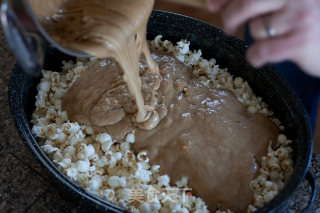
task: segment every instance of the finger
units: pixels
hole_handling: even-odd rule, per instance
[[[281,10],[268,15],[267,14],[268,17],[264,16],[260,16],[251,20],[249,26],[250,32],[253,38],[258,39],[263,39],[268,38],[268,34],[265,24],[266,26],[265,19],[269,17],[269,24],[275,32],[276,36],[280,36],[285,34],[289,32],[294,27],[294,23],[290,17],[290,14],[286,14],[283,10]]]
[[[227,0],[206,0],[206,4],[208,8],[209,11],[212,12],[216,12],[222,9],[227,2]]]
[[[276,11],[284,7],[285,3],[286,0],[267,0],[269,1],[263,0],[234,0],[227,5],[222,17],[224,26],[225,27],[225,31],[229,33],[234,33],[238,28],[241,24],[243,24],[252,18]]]
[[[247,60],[254,66],[259,67],[267,63],[275,63],[287,60],[293,59],[295,54],[299,52],[299,42],[301,42],[301,39],[293,33],[289,33],[282,36],[277,37],[270,39],[259,40],[254,43],[248,50],[246,56],[247,54]]]

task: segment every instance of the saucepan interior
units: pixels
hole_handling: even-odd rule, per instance
[[[280,119],[283,124],[286,128],[285,133],[288,137],[294,140],[293,148],[295,165],[293,173],[288,182],[280,193],[269,203],[257,211],[262,212],[281,212],[286,206],[286,201],[303,178],[308,168],[311,156],[312,139],[308,116],[301,102],[297,96],[271,66],[266,66],[261,69],[256,69],[250,66],[246,61],[244,55],[246,47],[244,42],[234,37],[226,36],[220,29],[200,21],[180,15],[161,11],[153,11],[150,19],[148,25],[147,35],[148,39],[153,39],[157,35],[163,35],[163,38],[175,42],[185,38],[191,42],[191,49],[201,49],[205,58],[216,58],[221,67],[226,67],[233,75],[241,77],[248,81],[255,93],[262,98],[274,112],[275,116]],[[70,181],[66,176],[61,173],[42,151],[31,131],[31,115],[35,107],[35,103],[36,87],[39,82],[40,78],[31,78],[24,73],[21,67],[17,66],[14,70],[11,79],[9,91],[9,99],[12,115],[21,136],[26,145],[43,166],[53,177],[56,182],[70,198],[74,200],[80,205],[82,209],[93,208],[96,210],[105,211],[124,212],[121,208],[92,196]],[[63,54],[57,50],[53,49],[48,49],[45,58],[44,69],[59,71],[61,68],[61,60],[74,60],[74,58]]]

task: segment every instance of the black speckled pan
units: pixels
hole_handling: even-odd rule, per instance
[[[262,208],[257,212],[284,212],[287,206],[287,200],[305,176],[311,183],[314,193],[315,185],[311,174],[307,172],[311,157],[312,151],[312,136],[308,116],[301,102],[295,93],[290,89],[282,78],[271,66],[266,66],[258,70],[251,67],[246,61],[244,57],[246,46],[244,42],[234,37],[226,36],[220,29],[200,21],[187,17],[171,13],[158,11],[154,11],[151,16],[148,26],[148,39],[152,39],[157,35],[163,35],[163,38],[175,42],[183,38],[191,41],[191,49],[201,49],[205,58],[216,58],[219,66],[228,68],[231,73],[236,76],[240,76],[247,80],[256,94],[264,100],[274,112],[275,116],[280,119],[286,128],[285,133],[293,142],[295,167],[293,173],[288,182],[280,193],[269,203]],[[35,107],[35,103],[36,87],[40,78],[33,78],[26,75],[21,67],[17,66],[12,73],[9,91],[9,101],[12,115],[21,137],[26,145],[34,156],[48,172],[67,196],[77,202],[81,209],[85,211],[124,212],[121,208],[101,200],[87,193],[67,178],[51,161],[40,148],[35,137],[31,133],[32,124],[30,123],[31,115]],[[63,54],[53,49],[48,49],[45,58],[44,69],[59,71],[61,66],[61,61],[72,59],[71,57]]]

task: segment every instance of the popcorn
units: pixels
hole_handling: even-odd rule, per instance
[[[123,152],[126,151],[130,150],[130,146],[129,142],[122,142],[120,145],[121,152],[122,150]]]
[[[267,159],[267,164],[269,168],[276,170],[280,170],[279,159],[275,157],[271,156],[268,156]]]
[[[32,133],[35,135],[37,135],[37,137],[43,137],[45,132],[45,128],[40,126],[34,125],[32,128]]]
[[[56,147],[52,147],[52,145],[47,144],[40,147],[48,154],[52,154],[50,153],[60,150]]]
[[[254,205],[249,205],[247,212],[249,213],[253,212],[257,210],[258,209],[253,206]]]
[[[95,150],[92,144],[90,144],[86,147],[88,148],[85,150],[85,155],[89,157],[90,156],[95,153]]]
[[[70,134],[74,133],[78,133],[80,130],[80,125],[77,123],[66,123],[62,125],[62,128],[64,132]]]
[[[149,162],[149,158],[147,157],[147,153],[145,152],[140,152],[137,156],[138,161],[141,161],[147,163]]]
[[[69,146],[67,147],[63,150],[64,155],[65,154],[67,153],[73,156],[75,155],[76,151],[75,147],[73,146]]]
[[[258,112],[258,111],[257,107],[256,107],[252,105],[248,107],[248,112],[252,114],[254,114]]]
[[[102,156],[101,158],[96,161],[95,160],[96,166],[101,167],[103,167],[107,165],[108,164],[108,160],[106,156]]]
[[[288,144],[287,139],[287,137],[285,135],[281,134],[280,134],[277,139],[278,143],[282,145],[287,145]]]
[[[101,144],[110,143],[112,144],[112,139],[110,135],[106,133],[100,133],[102,134],[98,134],[95,139],[95,140],[101,143]]]
[[[166,207],[162,207],[160,210],[160,213],[170,213],[170,210],[167,208]]]
[[[158,172],[160,168],[160,166],[158,165],[153,165],[151,169],[152,172]]]
[[[265,192],[263,197],[265,201],[265,203],[268,203],[270,201],[276,196],[277,192],[275,191],[268,191],[270,192]]]
[[[85,130],[88,135],[93,135],[94,133],[94,131],[92,127],[86,126],[86,129]]]
[[[63,159],[63,155],[62,155],[60,150],[59,150],[55,152],[53,156],[53,161],[55,162],[59,162]]]
[[[120,177],[118,180],[119,184],[121,187],[125,187],[126,185],[126,178],[124,177]]]
[[[135,141],[135,137],[134,133],[129,133],[126,137],[125,141],[129,143],[134,143]]]
[[[59,166],[65,169],[65,168],[69,167],[69,166],[71,163],[71,159],[70,158],[66,158],[56,164],[60,165]]]
[[[81,144],[78,149],[76,155],[77,158],[81,160],[85,160],[86,158],[85,154],[84,153],[84,148],[82,147],[87,146],[85,144]]]
[[[91,163],[96,162],[99,158],[99,156],[98,155],[94,153],[95,154],[90,155],[88,158],[88,159]]]
[[[157,35],[153,41],[151,41],[151,45],[155,48],[162,49],[163,47],[163,42],[161,41],[162,37],[162,35],[158,35],[158,37]]]
[[[41,81],[41,82],[38,86],[38,90],[40,90],[46,92],[50,91],[51,83],[47,81]]]
[[[173,43],[167,40],[166,39],[163,43],[163,47],[168,51],[171,52],[169,51],[173,51],[174,45],[172,44]]]
[[[83,131],[80,131],[74,134],[69,135],[68,140],[70,144],[70,145],[74,146],[75,145],[83,140],[85,136],[82,132]]]
[[[108,142],[101,145],[101,149],[105,152],[109,151],[112,144],[112,140],[111,142]]]
[[[75,181],[76,179],[77,181],[78,171],[76,168],[70,167],[72,168],[67,168],[66,171],[66,175],[70,178]]]
[[[90,192],[94,192],[98,190],[100,186],[100,184],[97,180],[93,179],[91,181],[90,179],[87,183],[87,188]]]
[[[152,212],[150,204],[146,202],[144,202],[140,204],[138,209],[141,211],[139,212],[146,213]]]
[[[293,168],[293,160],[289,158],[284,160],[281,162],[281,167],[284,171],[288,172],[292,172]]]
[[[113,200],[115,196],[115,194],[114,190],[109,189],[105,189],[103,192],[103,198],[105,198],[107,200]],[[117,196],[121,199],[119,195]],[[122,190],[121,188],[119,191]]]
[[[113,188],[115,188],[119,186],[120,184],[120,178],[117,176],[111,176],[108,181],[108,185]]]
[[[140,182],[142,182],[146,183],[150,181],[151,171],[143,169],[138,169],[140,170],[136,170],[135,174],[132,176],[130,176],[140,180]]]
[[[182,188],[183,187],[187,187],[188,181],[188,177],[182,177],[182,179],[181,180],[176,182],[177,187]]]
[[[112,158],[113,156],[116,161],[121,160],[123,155],[122,154],[121,152],[117,152],[113,153]]]
[[[172,196],[176,203],[165,201],[171,196],[164,189],[168,188],[174,190],[183,187],[188,188],[188,178],[184,177],[175,183],[177,187],[170,186],[170,176],[159,174],[160,165],[150,165],[148,156],[146,152],[134,153],[129,145],[136,143],[134,132],[128,134],[123,141],[114,141],[108,133],[95,133],[92,127],[68,121],[67,112],[62,110],[62,99],[79,76],[84,73],[88,66],[98,58],[93,57],[89,59],[79,59],[75,62],[63,62],[63,72],[42,71],[42,79],[38,86],[38,93],[36,97],[36,108],[32,116],[32,132],[40,141],[42,150],[47,153],[60,170],[73,181],[94,195],[127,209],[132,212],[208,212],[207,207],[201,199],[194,196],[186,197],[183,203],[183,196],[176,193]],[[168,40],[162,41],[160,35],[150,42],[151,48],[171,52],[182,62],[191,68],[194,76],[204,85],[208,87],[222,88],[230,90],[234,93],[239,101],[245,105],[249,113],[260,113],[270,118],[280,129],[284,129],[279,120],[272,117],[273,113],[268,108],[261,98],[255,95],[247,82],[240,77],[235,77],[218,65],[215,59],[203,59],[201,50],[190,50],[190,41],[182,40],[175,46]],[[291,140],[281,133],[277,139],[275,150],[270,144],[268,148],[268,155],[256,160],[261,167],[258,176],[249,184],[255,198],[255,203],[248,206],[248,212],[252,212],[271,200],[282,188],[293,170]],[[144,202],[135,206],[129,201],[132,197],[133,188],[137,188],[143,192],[152,189],[159,191],[158,196],[151,202]],[[215,212],[224,212],[231,213],[231,210],[224,211],[218,210]],[[147,195],[141,194],[144,199]]]
[[[76,165],[77,168],[79,172],[87,172],[89,170],[90,164],[88,161],[83,161],[81,160],[77,162]]]
[[[169,176],[167,175],[163,175],[161,177],[160,175],[157,179],[158,181],[158,186],[162,187],[163,186],[169,186],[170,180]]]
[[[179,42],[177,42],[177,47],[176,47],[179,51],[180,54],[183,55],[188,53],[189,52],[189,48],[190,42],[186,41],[187,40],[183,40]]]

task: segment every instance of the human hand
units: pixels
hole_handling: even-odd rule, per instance
[[[267,63],[275,63],[287,60],[291,60],[301,67],[303,70],[311,75],[320,77],[320,24],[318,24],[320,17],[320,0],[206,0],[208,9],[213,12],[222,10],[222,18],[225,31],[232,34],[244,23],[249,22],[249,26],[251,34],[257,41],[247,50],[247,58],[250,63],[255,66],[261,66]],[[267,31],[269,24],[269,33]]]

